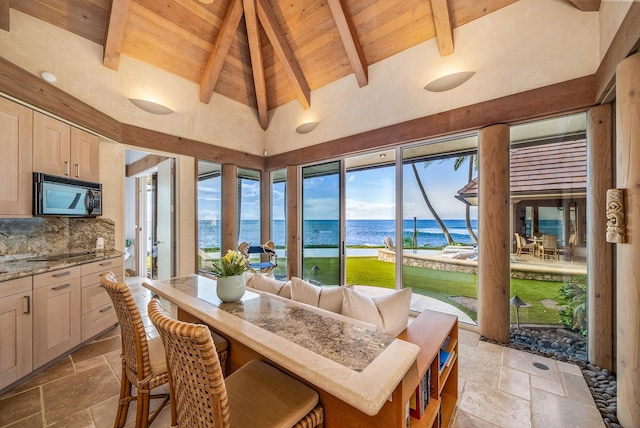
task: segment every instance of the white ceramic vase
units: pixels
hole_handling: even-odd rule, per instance
[[[235,302],[241,299],[245,292],[245,282],[244,275],[235,275],[237,276],[221,277],[217,278],[217,283],[216,292],[218,297],[224,302]]]

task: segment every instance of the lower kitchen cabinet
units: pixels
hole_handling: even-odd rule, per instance
[[[39,367],[79,345],[81,341],[81,313],[79,309],[81,305],[81,266],[76,266],[70,268],[53,271],[33,276],[33,302],[34,306],[33,345],[33,356],[34,369]]]
[[[3,282],[0,291],[0,343],[3,343],[0,347],[0,389],[28,374],[32,371],[32,312],[31,308],[32,286],[32,277],[27,277]]]
[[[116,313],[108,293],[100,285],[100,276],[107,272],[113,272],[119,281],[123,281],[123,262],[122,257],[118,257],[82,265],[82,279],[81,283],[82,291],[82,341],[85,341],[104,331],[118,322]]]

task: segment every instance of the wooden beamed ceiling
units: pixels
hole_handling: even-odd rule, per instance
[[[436,37],[441,57],[454,53],[454,28],[493,12],[518,0],[216,0],[209,5],[196,0],[0,0],[0,28],[9,29],[9,7],[51,23],[102,45],[104,49],[103,65],[118,71],[120,55],[126,55],[200,85],[200,102],[210,103],[214,92],[255,108],[262,128],[267,129],[269,110],[296,99],[305,110],[311,106],[311,91],[353,73],[359,87],[368,85],[368,66],[432,38]],[[587,0],[570,0],[575,3],[594,3]]]

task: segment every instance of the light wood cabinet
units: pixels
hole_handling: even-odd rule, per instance
[[[0,389],[14,382],[32,371],[32,313],[31,308],[32,286],[32,276],[3,282],[0,291],[0,344]]]
[[[100,285],[100,277],[102,274],[110,271],[114,273],[119,281],[123,281],[124,274],[122,257],[119,257],[86,264],[81,266],[82,278],[81,282],[82,292],[82,341],[88,340],[100,333],[106,330],[118,322],[116,313],[111,300],[108,294]]]
[[[70,350],[81,343],[81,266],[53,271],[33,276],[34,346],[34,368],[37,368]]]
[[[67,176],[86,181],[99,182],[99,141],[96,136],[40,113],[34,111],[33,128],[33,171],[40,172],[61,176]]]
[[[31,109],[0,97],[0,149],[4,161],[0,173],[0,217],[30,217],[32,213],[32,124],[33,113]]]

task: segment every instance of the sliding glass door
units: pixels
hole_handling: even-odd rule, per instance
[[[324,164],[302,167],[302,269],[301,273],[304,279],[319,285],[338,285],[343,283],[342,279],[344,270],[341,261],[341,256],[344,239],[341,229],[341,186],[341,161],[337,161]]]

